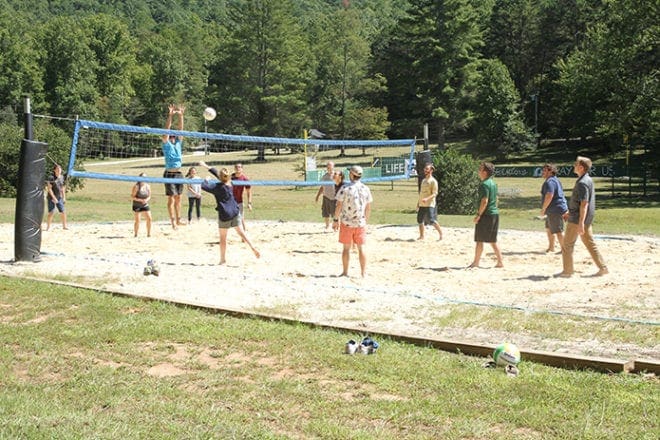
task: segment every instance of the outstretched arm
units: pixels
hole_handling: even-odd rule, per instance
[[[168,113],[165,126],[165,129],[170,129],[171,127],[173,114],[175,113],[175,106],[171,103],[168,108]],[[167,143],[169,136],[170,135],[166,134],[162,136],[162,139],[163,143]]]

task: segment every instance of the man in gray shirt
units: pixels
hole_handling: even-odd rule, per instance
[[[578,178],[574,186],[568,206],[568,212],[564,214],[564,218],[567,222],[562,249],[563,271],[558,276],[567,278],[572,276],[574,272],[573,252],[575,243],[579,235],[599,270],[595,275],[600,276],[608,274],[608,269],[593,238],[592,224],[595,213],[595,197],[594,182],[588,174],[593,161],[586,157],[578,156],[574,165],[574,171]]]
[[[320,196],[323,195],[322,204],[322,217],[324,218],[326,231],[331,231],[331,225],[330,220],[334,214],[335,210],[335,185],[321,185],[318,191],[317,190],[315,201],[318,202]],[[326,173],[322,176],[321,181],[331,182],[333,181],[334,167],[334,162],[329,161],[326,166]]]

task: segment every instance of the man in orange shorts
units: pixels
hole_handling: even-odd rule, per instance
[[[366,275],[366,256],[363,249],[366,239],[366,226],[370,215],[371,205],[373,199],[370,189],[360,181],[363,171],[360,166],[355,165],[350,168],[349,176],[350,182],[342,187],[335,196],[336,204],[333,221],[333,230],[339,230],[339,242],[343,244],[342,255],[342,262],[343,270],[340,276],[348,276],[348,269],[352,243],[357,245],[362,278]]]

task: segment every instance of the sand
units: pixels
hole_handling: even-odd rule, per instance
[[[42,233],[41,262],[14,262],[14,224],[0,224],[1,259],[0,274],[64,281],[109,291],[190,304],[268,314],[324,324],[357,328],[369,331],[448,339],[495,345],[503,341],[515,341],[522,349],[560,352],[625,359],[660,359],[660,341],[650,345],[620,344],[599,340],[587,334],[561,341],[538,330],[533,332],[452,328],[441,324],[455,304],[472,304],[499,311],[504,319],[515,317],[519,310],[529,313],[547,311],[570,319],[573,315],[593,317],[611,328],[624,327],[631,321],[660,332],[660,238],[635,236],[597,236],[597,241],[611,274],[594,278],[597,269],[579,240],[575,250],[576,275],[570,279],[552,277],[561,271],[561,254],[546,253],[547,240],[539,222],[539,232],[500,231],[499,241],[504,257],[505,268],[495,268],[495,260],[487,244],[481,268],[467,269],[474,252],[473,229],[443,228],[444,238],[439,242],[434,229],[427,229],[426,240],[418,241],[417,225],[369,225],[366,251],[368,256],[367,277],[360,277],[357,253],[351,253],[349,277],[337,277],[341,270],[341,249],[336,233],[327,232],[321,223],[248,221],[248,234],[262,255],[258,260],[233,230],[229,232],[227,264],[218,266],[219,257],[217,224],[212,220],[204,220],[173,230],[167,222],[155,222],[151,237],[146,237],[144,223],[138,237],[133,237],[133,222],[95,223],[70,223],[68,231],[57,224]],[[161,271],[159,276],[143,276],[143,269],[149,259],[156,259]]]

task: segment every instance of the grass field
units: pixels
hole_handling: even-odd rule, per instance
[[[91,438],[288,439],[299,438],[350,439],[486,439],[506,437],[524,439],[656,439],[660,434],[660,385],[656,379],[635,375],[605,375],[598,373],[562,370],[523,362],[518,378],[508,378],[502,369],[484,369],[480,359],[384,340],[376,356],[349,356],[342,354],[343,344],[351,335],[294,325],[228,317],[194,309],[101,294],[87,290],[2,277],[0,287],[0,438]]]

